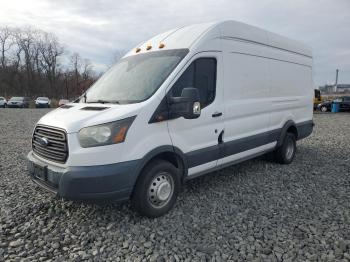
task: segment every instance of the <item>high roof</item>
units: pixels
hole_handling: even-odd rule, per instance
[[[184,27],[176,28],[160,34],[144,42],[137,47],[141,48],[141,52],[145,52],[146,48],[149,43],[152,47],[152,50],[158,50],[159,43],[164,43],[166,49],[191,48],[196,43],[210,34],[211,38],[216,37],[224,39],[229,39],[239,41],[245,41],[272,47],[302,55],[312,57],[311,49],[304,45],[296,41],[280,35],[240,22],[229,20],[231,21],[225,21],[190,25]],[[135,49],[134,49],[125,56],[135,54]]]

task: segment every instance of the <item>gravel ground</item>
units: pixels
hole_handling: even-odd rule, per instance
[[[121,204],[110,203],[104,204],[78,203],[56,199],[33,184],[26,175],[26,155],[30,148],[30,136],[35,123],[47,110],[29,110],[6,109],[0,111],[0,261],[10,260],[41,261],[51,259],[55,261],[107,260],[112,261],[274,261],[350,261],[350,114],[316,114],[314,118],[316,125],[312,136],[299,142],[296,159],[290,166],[284,166],[257,159],[234,166],[191,181],[185,185],[174,209],[165,216],[155,219],[147,219],[139,216],[129,209],[129,203]]]

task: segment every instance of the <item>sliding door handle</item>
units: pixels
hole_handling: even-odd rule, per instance
[[[222,116],[222,112],[216,112],[212,114],[212,117],[218,117]]]

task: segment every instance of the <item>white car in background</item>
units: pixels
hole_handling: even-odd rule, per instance
[[[64,105],[70,102],[69,100],[65,99],[60,99],[58,105],[59,107]]]
[[[0,107],[4,107],[3,108],[7,107],[7,101],[4,97],[0,97]]]
[[[50,106],[50,99],[47,97],[39,97],[35,100],[35,104],[36,108],[49,108]]]

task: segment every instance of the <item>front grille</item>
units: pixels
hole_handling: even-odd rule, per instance
[[[46,159],[57,162],[61,163],[65,163],[68,157],[68,153],[67,136],[65,131],[61,129],[47,126],[38,125],[35,129],[32,140],[32,146],[34,153]],[[47,142],[49,143],[44,143],[43,140]]]

